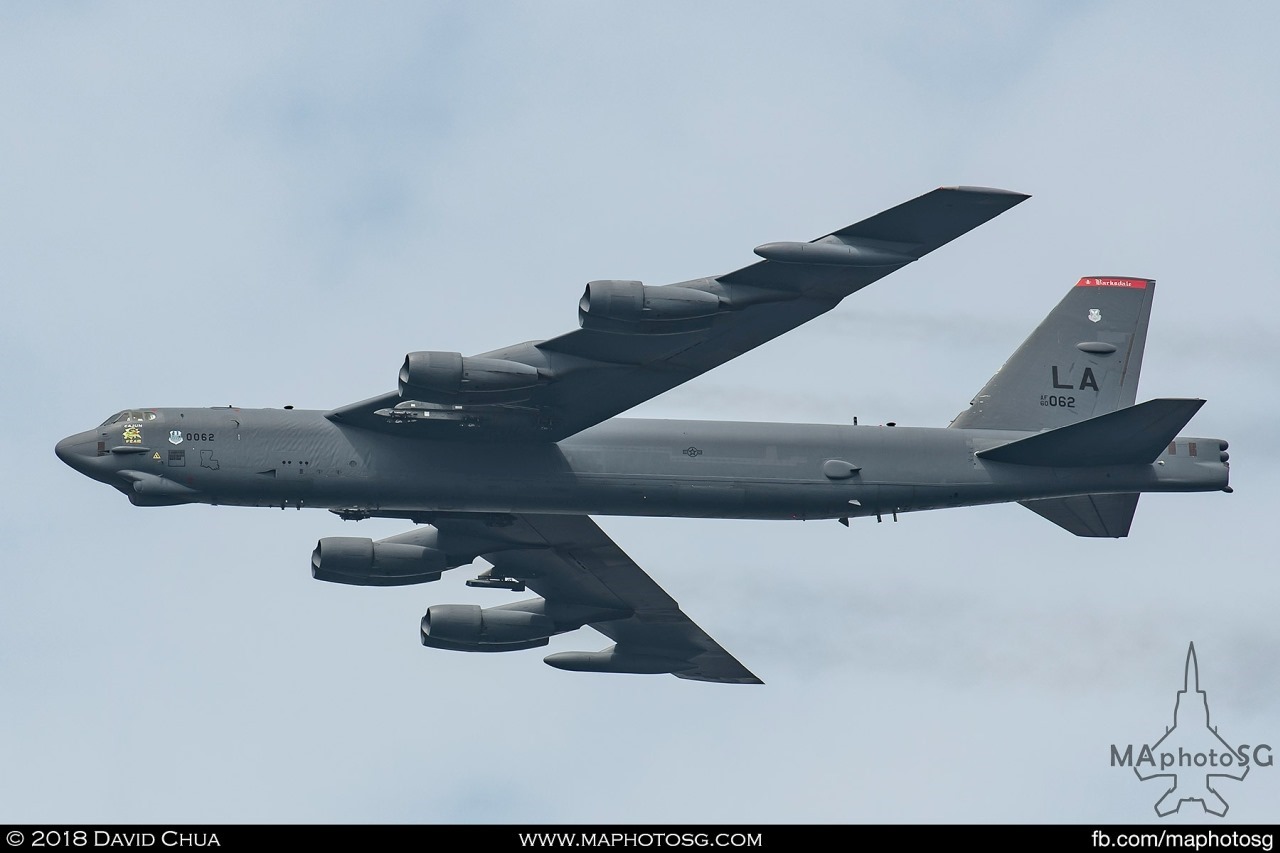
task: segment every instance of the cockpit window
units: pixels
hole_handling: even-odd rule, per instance
[[[138,423],[156,420],[157,415],[154,411],[142,410],[124,410],[110,417],[103,422],[101,426],[106,426],[119,423]]]

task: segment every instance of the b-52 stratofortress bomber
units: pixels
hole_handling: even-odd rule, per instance
[[[810,242],[773,242],[754,249],[761,260],[730,273],[661,286],[618,280],[590,281],[579,302],[579,330],[474,356],[424,350],[406,355],[395,391],[330,410],[203,408],[131,408],[57,444],[56,453],[67,465],[122,492],[138,507],[195,503],[328,509],[344,519],[397,518],[421,526],[388,539],[321,538],[311,557],[314,578],[344,584],[390,586],[436,581],[444,571],[482,559],[490,565],[469,586],[538,593],[536,597],[492,607],[436,604],[421,619],[421,642],[437,649],[497,653],[545,646],[550,637],[588,625],[614,641],[604,651],[551,653],[544,662],[571,671],[669,674],[705,682],[760,683],[758,679],[687,616],[676,602],[590,519],[591,514],[756,519],[848,519],[1015,501],[1078,536],[1125,537],[1141,492],[1230,491],[1225,440],[1179,436],[1203,399],[1135,399],[1155,282],[1120,276],[1083,277],[948,428],[623,419],[615,416],[823,314],[847,297],[1009,209],[1028,196],[996,189],[951,186],[931,192]]]

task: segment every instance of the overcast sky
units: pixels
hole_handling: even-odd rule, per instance
[[[1149,820],[1165,785],[1109,765],[1110,744],[1154,742],[1171,722],[1188,642],[1195,641],[1213,720],[1228,742],[1280,744],[1278,325],[1277,5],[1269,3],[853,3],[9,3],[0,5],[0,350],[9,454],[0,617],[0,820],[32,822],[1127,822]],[[227,405],[327,409],[389,390],[407,350],[484,351],[573,329],[583,282],[604,277],[668,283],[746,266],[761,242],[812,239],[936,187],[962,183],[1031,192],[1032,200],[849,299],[832,313],[633,411],[649,417],[946,425],[1080,275],[1138,275],[1159,280],[1139,397],[1207,397],[1186,433],[1230,440],[1235,494],[1145,495],[1128,540],[1080,540],[1016,505],[905,515],[898,524],[599,518],[602,527],[766,685],[729,687],[656,676],[569,674],[541,664],[545,653],[608,646],[589,628],[528,652],[467,656],[422,648],[417,623],[430,603],[508,603],[509,593],[466,589],[464,567],[432,585],[370,590],[313,581],[308,556],[320,536],[392,536],[404,524],[342,521],[328,513],[194,506],[142,510],[58,462],[52,445],[126,407]],[[1280,765],[1219,783],[1232,823],[1280,820]],[[1204,820],[1192,803],[1165,824]]]

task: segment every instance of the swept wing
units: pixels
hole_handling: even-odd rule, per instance
[[[738,356],[832,309],[845,297],[921,257],[1023,201],[1029,196],[1004,190],[970,187],[941,188],[807,243],[769,243],[755,248],[762,261],[726,274],[659,287],[626,281],[591,281],[579,304],[581,328],[552,339],[528,342],[469,357],[455,353],[425,352],[407,356],[398,390],[333,410],[326,415],[338,423],[426,438],[557,441],[610,418]]]
[[[599,652],[567,652],[550,655],[546,662],[559,668],[583,671],[670,673],[684,679],[730,683],[762,683],[686,615],[674,600],[586,515],[490,515],[451,513],[432,517],[431,526],[395,538],[403,542],[422,541],[445,552],[454,566],[481,557],[494,566],[477,583],[529,589],[541,596],[479,611],[474,605],[439,605],[429,609],[421,627],[424,645],[463,651],[503,651],[547,645],[549,636],[590,626],[614,641],[614,645]]]

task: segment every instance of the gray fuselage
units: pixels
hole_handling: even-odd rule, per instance
[[[316,410],[170,408],[141,410],[145,420],[118,421],[66,438],[56,446],[60,458],[87,475],[118,488],[139,506],[193,503],[333,509],[352,517],[441,512],[548,513],[776,519],[843,518],[1083,494],[1220,490],[1228,486],[1228,467],[1219,457],[1217,439],[1179,438],[1152,464],[1053,468],[978,459],[975,453],[1031,434],[999,430],[627,419],[615,418],[554,444],[523,441],[431,440],[417,437],[408,423],[403,437],[335,423]]]

